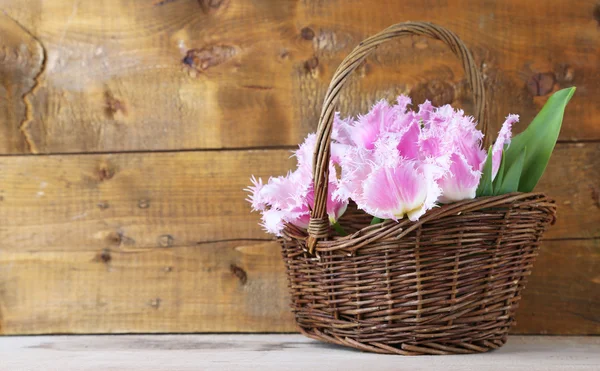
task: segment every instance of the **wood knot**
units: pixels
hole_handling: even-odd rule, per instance
[[[112,257],[109,249],[103,249],[102,252],[99,253],[94,260],[94,261],[101,262],[105,264],[111,263]]]
[[[211,46],[198,49],[189,49],[181,62],[199,72],[203,72],[210,68],[221,64],[234,57],[238,53],[235,47],[227,45],[215,45]]]
[[[109,204],[107,201],[100,201],[97,205],[99,209],[103,210],[108,209],[110,205]]]
[[[174,242],[174,238],[170,235],[169,234],[165,234],[158,237],[158,245],[161,247],[172,247]]]
[[[599,27],[600,27],[600,3],[599,3],[595,5],[593,12],[593,17],[596,21]]]
[[[108,235],[108,239],[112,244],[119,245],[120,245],[122,241],[122,234],[118,232],[112,232]]]
[[[562,84],[566,84],[570,83],[574,80],[575,74],[574,68],[567,64],[562,64],[557,68],[556,75],[556,81]]]
[[[247,283],[247,274],[244,269],[241,268],[234,264],[230,264],[230,270],[240,281],[243,286]]]
[[[311,40],[315,37],[315,33],[312,29],[308,27],[303,27],[300,33],[302,38],[305,40]]]
[[[103,163],[99,165],[97,172],[98,179],[100,182],[112,179],[115,173],[114,169],[112,169],[107,163]]]
[[[555,73],[551,72],[546,72],[544,73],[536,73],[530,77],[527,83],[527,88],[530,93],[534,96],[543,96],[548,94],[552,92],[556,81]]]
[[[153,6],[158,7],[156,6],[161,6],[177,1],[175,0],[157,0],[159,1],[155,1]]]
[[[162,300],[160,298],[156,298],[152,300],[151,300],[149,304],[152,308],[157,309],[159,309]]]
[[[127,236],[122,232],[118,231],[114,231],[114,232],[109,233],[107,238],[110,243],[118,246],[123,245],[135,245],[136,241],[134,239]]]
[[[318,57],[314,56],[312,58],[306,61],[305,60],[304,66],[307,71],[310,72],[314,71],[318,66],[319,65],[319,61]]]
[[[227,4],[228,0],[198,0],[198,2],[203,12],[203,13],[208,14],[213,12],[217,10]]]
[[[116,114],[120,112],[125,116],[127,116],[127,109],[125,103],[121,100],[114,97],[111,91],[107,90],[104,95],[105,101],[105,115],[111,119],[115,119]]]
[[[146,209],[150,207],[150,200],[148,199],[140,199],[138,202],[138,207],[141,209]]]

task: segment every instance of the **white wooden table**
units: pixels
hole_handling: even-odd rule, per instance
[[[306,371],[330,370],[412,370],[527,370],[600,370],[600,337],[512,336],[507,344],[499,350],[485,354],[446,356],[425,356],[411,357],[369,354],[358,351],[320,343],[298,335],[104,335],[100,336],[50,336],[0,337],[0,370],[14,371],[27,370],[143,370],[298,370]]]

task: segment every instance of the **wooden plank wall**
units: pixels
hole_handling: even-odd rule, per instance
[[[286,284],[278,248],[257,226],[258,216],[251,214],[242,190],[251,174],[265,177],[286,172],[293,164],[288,151],[315,127],[322,99],[334,69],[359,40],[397,21],[428,20],[451,28],[470,46],[483,73],[490,102],[491,126],[495,131],[508,113],[519,113],[526,124],[555,89],[574,85],[579,88],[567,110],[563,130],[552,161],[538,189],[554,196],[560,205],[558,223],[549,231],[520,309],[515,333],[562,334],[600,334],[600,4],[595,0],[502,1],[356,0],[252,1],[230,0],[45,0],[3,0],[0,15],[0,334],[237,331],[295,331],[287,305]],[[362,65],[342,95],[339,109],[348,114],[363,111],[377,99],[407,92],[418,102],[428,98],[438,104],[451,103],[469,110],[473,106],[459,64],[441,44],[421,38],[406,38],[382,47]]]

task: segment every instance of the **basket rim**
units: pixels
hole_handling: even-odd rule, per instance
[[[540,209],[551,215],[551,224],[555,223],[556,207],[555,200],[540,192],[515,192],[496,196],[485,196],[446,204],[428,211],[417,221],[411,221],[406,218],[397,221],[387,220],[381,223],[367,226],[347,236],[339,236],[328,239],[319,239],[312,253],[327,252],[342,250],[346,251],[353,256],[360,248],[394,234],[396,239],[400,239],[421,226],[425,223],[445,217],[489,209],[496,207],[509,205],[513,209]],[[306,230],[288,223],[285,227],[280,238],[288,241],[293,240],[302,241],[301,247],[308,253],[310,249],[307,246],[309,234]]]

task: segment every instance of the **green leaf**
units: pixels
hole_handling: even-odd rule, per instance
[[[516,160],[505,173],[503,180],[500,184],[496,193],[497,195],[510,193],[518,191],[520,181],[526,156],[527,150],[526,146],[521,152]]]
[[[559,90],[551,96],[542,109],[527,128],[520,134],[514,137],[505,153],[506,161],[506,166],[509,170],[518,160],[525,147],[527,147],[522,170],[522,174],[519,181],[518,191],[523,192],[531,192],[538,182],[544,172],[559,135],[565,108],[575,91],[575,87]]]
[[[505,160],[504,149],[501,155],[501,163],[496,177],[492,182],[493,194],[496,195],[500,195],[499,190],[501,185],[503,181],[505,170],[504,171],[506,161]]]
[[[376,217],[373,217],[372,221],[371,219],[370,225],[372,225],[380,223],[384,221],[384,219]]]
[[[332,225],[335,231],[341,236],[347,236],[348,234],[338,222],[336,222],[332,224]]]
[[[492,174],[492,146],[490,146],[485,164],[483,170],[480,182],[477,189],[476,193],[476,197],[489,196],[493,195]]]

